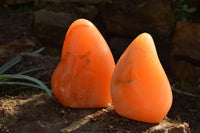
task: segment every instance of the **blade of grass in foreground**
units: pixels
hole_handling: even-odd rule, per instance
[[[34,72],[36,72],[49,69],[53,69],[55,67],[43,67],[41,68],[36,68],[28,70],[18,73],[16,74],[26,74]]]
[[[0,74],[2,74],[13,66],[21,61],[22,61],[23,57],[26,56],[31,56],[40,52],[45,48],[41,48],[33,52],[25,54],[26,55],[22,55],[15,58],[6,63],[2,66],[0,68]]]
[[[22,56],[18,56],[20,57],[17,57],[4,64],[4,65],[0,67],[0,74],[2,74],[10,68],[21,61],[22,60]]]
[[[35,68],[28,70],[17,73],[18,74],[23,74],[21,75],[26,74],[27,74],[40,71],[44,70],[53,69],[55,67],[43,67],[41,68]],[[9,79],[4,79],[0,81],[3,81],[1,82],[9,81]]]
[[[11,85],[15,85],[14,83],[18,83],[16,85],[22,85],[29,86],[45,90],[47,93],[51,95],[52,93],[52,91],[44,84],[39,80],[35,78],[25,75],[14,74],[8,75],[10,74],[6,74],[4,75],[0,75],[0,80],[7,79],[23,79],[31,81],[36,83],[38,85],[22,82],[10,82],[0,81],[0,85],[10,84]]]
[[[42,87],[41,86],[30,83],[22,82],[0,82],[0,85],[18,85],[27,86],[35,88],[38,88],[44,90],[50,95],[52,95],[52,91],[51,90],[47,90]]]

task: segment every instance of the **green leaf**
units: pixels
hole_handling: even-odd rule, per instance
[[[183,10],[187,12],[188,8],[187,4],[184,4],[183,6]]]
[[[174,85],[171,86],[173,91],[177,92],[177,93],[189,96],[200,98],[200,96],[198,95],[187,92],[177,89],[176,89]]]
[[[42,89],[46,91],[47,93],[51,95],[52,93],[52,91],[44,84],[39,80],[30,76],[17,74],[13,74],[9,75],[10,74],[6,74],[4,75],[0,75],[0,79],[23,79],[28,80],[34,82],[39,85],[40,89]],[[0,82],[5,83],[5,82],[0,81]],[[27,84],[29,84],[28,82]],[[37,86],[36,88],[38,88]]]
[[[181,18],[182,21],[187,22],[187,18],[186,15],[182,15]]]
[[[52,69],[54,67],[43,67],[41,68],[36,68],[28,70],[18,73],[19,74],[26,74],[34,72],[42,71],[43,70]]]
[[[174,9],[174,12],[179,13],[177,12],[182,12],[182,9],[178,8]]]
[[[0,80],[0,85],[18,85],[27,86],[35,88],[38,88],[44,90],[50,95],[52,95],[52,91],[48,90],[47,90],[44,88],[38,85],[32,84],[33,83],[19,82],[1,82]]]
[[[185,0],[173,0],[174,4],[175,2],[177,6],[178,5],[182,4]]]
[[[180,4],[184,2],[186,0],[178,0]]]
[[[190,8],[186,11],[189,13],[194,13],[196,10],[196,8]]]
[[[52,69],[54,67],[45,67],[41,68],[36,68],[24,71],[17,73],[18,74],[22,74],[20,75],[26,74],[33,73],[31,72],[36,72],[49,69]],[[2,81],[6,82],[4,81],[9,81],[9,79],[4,79],[0,81],[4,82]]]
[[[31,56],[40,52],[45,48],[41,48],[33,52],[25,54],[26,55],[22,55],[15,58],[6,63],[2,66],[0,68],[0,74],[2,74],[13,66],[20,62],[21,60],[22,62],[23,57],[27,55],[30,56]]]
[[[17,57],[4,64],[4,65],[0,67],[0,74],[2,74],[10,68],[21,61],[22,60],[22,56],[18,56],[20,57]]]
[[[29,56],[35,55],[35,54],[39,53],[44,50],[44,47],[41,48],[33,52],[26,54]]]

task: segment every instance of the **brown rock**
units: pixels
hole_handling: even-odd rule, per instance
[[[43,2],[41,3],[46,2],[50,2],[57,3],[61,1],[59,0],[34,0],[35,3],[38,3]]]
[[[194,8],[200,8],[200,1],[198,0],[189,0],[188,2],[188,6]]]
[[[65,2],[69,2],[83,4],[99,4],[100,3],[110,1],[108,0],[64,0]]]
[[[173,39],[173,44],[172,55],[181,56],[182,56],[194,59],[200,61],[200,38],[200,24],[198,24],[186,22],[179,21],[176,26],[175,33]]]
[[[163,65],[166,69],[166,71],[169,66],[168,67],[168,62],[170,47],[169,47],[171,35],[173,31],[173,27],[175,23],[175,19],[171,8],[171,4],[169,0],[159,0],[137,1],[130,1],[126,0],[126,1],[117,2],[113,2],[113,4],[109,7],[107,7],[107,11],[105,8],[105,22],[107,27],[107,31],[111,33],[111,34],[129,37],[133,38],[144,32],[146,32],[150,33],[155,41],[156,47],[158,51],[158,54]]]
[[[84,6],[76,9],[80,12],[81,15],[82,13],[82,17],[83,15],[85,19],[86,18],[90,20],[92,20],[98,13],[98,8],[97,10],[96,6],[91,5],[88,5]]]
[[[61,47],[63,43],[66,32],[68,28],[73,21],[77,19],[77,17],[73,14],[69,14],[62,12],[58,12],[48,11],[44,9],[37,11],[34,14],[35,21],[34,22],[34,27],[36,35],[41,41],[43,45],[48,46],[50,45],[56,47]]]
[[[11,5],[24,4],[32,2],[34,2],[34,0],[4,0],[0,2],[3,3],[6,5]]]
[[[176,26],[175,33],[173,39],[173,44],[172,51],[171,56],[172,54],[172,59],[170,63],[171,65],[171,70],[173,75],[177,78],[185,81],[194,82],[200,82],[199,76],[200,74],[200,38],[200,25],[192,23],[178,21]]]
[[[18,53],[25,52],[29,52],[34,51],[32,50],[36,48],[36,44],[32,41],[28,39],[23,39],[25,40],[16,40],[8,43],[4,45],[0,45],[1,52],[2,51],[7,51],[11,53]]]
[[[50,7],[56,6],[60,4],[61,4],[62,0],[34,0],[34,2],[36,5],[40,5],[40,7],[47,9],[52,8]]]
[[[187,61],[188,60],[178,59],[171,59],[170,63],[171,65],[171,72],[174,77],[179,80],[190,82],[196,82],[200,83],[200,77],[199,79],[200,71],[200,67]]]
[[[49,10],[56,12],[63,12],[67,14],[72,14],[73,16],[77,16],[82,18],[86,18],[90,20],[94,18],[98,13],[98,9],[96,4],[85,4],[80,2],[80,3],[77,1],[70,2],[70,0],[65,0],[67,1],[63,0],[35,0],[37,4],[40,4],[44,9]]]
[[[108,3],[112,0],[34,0],[36,4],[37,3],[44,3],[42,4],[46,3],[50,3],[59,4],[63,3],[68,4],[74,4],[81,5],[79,4],[84,5],[95,5],[103,3]]]
[[[118,3],[124,6],[121,8],[123,8],[121,13],[116,11],[116,13],[107,15],[107,20],[106,22],[108,31],[114,34],[121,35],[126,35],[132,37],[137,35],[142,32],[149,32],[154,34],[152,35],[156,35],[157,38],[161,38],[168,39],[165,37],[168,37],[172,31],[173,26],[175,21],[174,20],[173,11],[172,13],[170,2],[167,0],[150,0],[146,1],[143,1],[139,3],[132,3],[128,1],[123,3]],[[118,9],[113,9],[116,10],[120,10]],[[112,8],[109,10],[113,10]],[[123,12],[124,9],[124,14]]]

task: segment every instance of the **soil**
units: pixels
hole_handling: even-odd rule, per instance
[[[23,96],[4,98],[0,101],[0,111],[1,109],[0,118],[0,131],[3,133],[9,132],[10,133],[19,133],[23,132],[30,133],[55,133],[59,132],[63,133],[68,132],[72,132],[76,133],[83,132],[120,132],[128,133],[132,132],[135,133],[141,132],[145,132],[149,133],[157,127],[158,128],[163,126],[167,127],[171,127],[180,125],[181,126],[179,122],[172,121],[166,118],[159,124],[152,124],[140,122],[125,118],[118,115],[113,109],[112,105],[105,108],[83,109],[76,109],[68,108],[63,106],[58,102],[54,96],[50,96],[46,94],[38,94],[40,95],[27,96]],[[184,123],[186,126],[189,133],[189,129],[187,123]],[[174,130],[181,131],[181,129],[172,129]],[[157,129],[157,131],[162,131]]]
[[[14,133],[21,132],[40,133],[73,132],[145,132],[158,124],[149,124],[127,119],[116,114],[112,106],[106,108],[92,109],[73,109],[62,106],[56,99],[55,97],[44,94],[40,94],[42,90],[31,89],[30,90],[14,92],[8,94],[0,97],[0,133],[9,132]],[[40,47],[41,45],[35,36],[32,27],[32,14],[35,9],[33,8],[30,9],[26,7],[28,5],[22,5],[17,8],[13,7],[0,7],[0,45],[6,44],[12,41],[27,39],[34,41],[37,45],[36,47]],[[199,99],[200,93],[199,89],[194,89],[189,85],[185,87],[175,86],[175,88],[181,90],[181,92],[188,92],[196,95],[191,96],[173,91],[173,104],[168,114],[168,117],[173,120],[164,119],[164,123],[170,122],[175,124],[184,122],[188,123],[192,133],[200,133],[200,97]],[[14,73],[36,67],[50,66],[55,68],[56,65],[59,59],[59,54],[56,58],[39,55],[39,57],[28,57],[20,64],[19,64],[7,72],[10,73]],[[53,69],[31,75],[41,80],[50,87],[50,80]],[[14,53],[8,53],[3,56],[0,56],[0,65],[17,55]],[[0,95],[5,92],[6,88],[1,87]],[[175,83],[179,81],[174,81],[170,83]],[[44,53],[42,54],[46,55],[49,53]],[[12,90],[14,88],[7,88]]]
[[[151,124],[139,122],[122,117],[118,115],[114,111],[112,105],[106,108],[92,109],[73,109],[62,106],[57,100],[54,96],[50,96],[46,94],[42,94],[41,95],[42,91],[34,88],[26,90],[20,90],[16,87],[1,86],[0,95],[9,90],[13,90],[18,89],[17,91],[12,91],[3,95],[0,99],[0,132],[19,132],[23,131],[28,133],[31,132],[48,132],[75,132],[148,132],[151,128],[155,128],[156,124]],[[165,119],[163,123],[175,123],[169,126],[177,126],[177,123],[188,123],[192,132],[200,132],[200,127],[199,123],[200,119],[200,108],[199,104],[200,98],[200,91],[193,89],[181,88],[177,85],[173,87],[184,92],[188,92],[196,95],[190,96],[187,94],[183,94],[173,91],[173,104],[171,109],[168,114],[168,117],[172,120]],[[22,62],[18,64],[6,73],[15,73],[33,68],[39,67],[52,66],[54,69],[59,59],[47,56],[37,55],[32,57],[26,57]],[[50,82],[51,76],[53,69],[40,72],[29,75],[41,80],[50,87]],[[1,59],[8,59],[5,57]]]

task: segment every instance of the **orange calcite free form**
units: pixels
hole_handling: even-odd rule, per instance
[[[112,74],[114,70],[115,65],[113,57],[111,52],[106,42],[100,33],[94,25],[90,21],[83,19],[79,19],[72,23],[67,32],[63,46],[62,52],[61,59],[59,63],[52,76],[51,83],[53,92],[57,99],[65,106],[75,108],[91,108],[104,107],[111,103],[110,89],[110,85]]]
[[[145,122],[154,123],[158,123],[165,117],[169,110],[171,106],[172,102],[172,94],[170,85],[167,77],[165,73],[159,60],[153,40],[151,36],[147,33],[143,33],[138,36],[129,46],[125,51],[119,60],[114,70],[111,82],[111,95],[114,108],[117,113],[125,117],[136,120]]]

